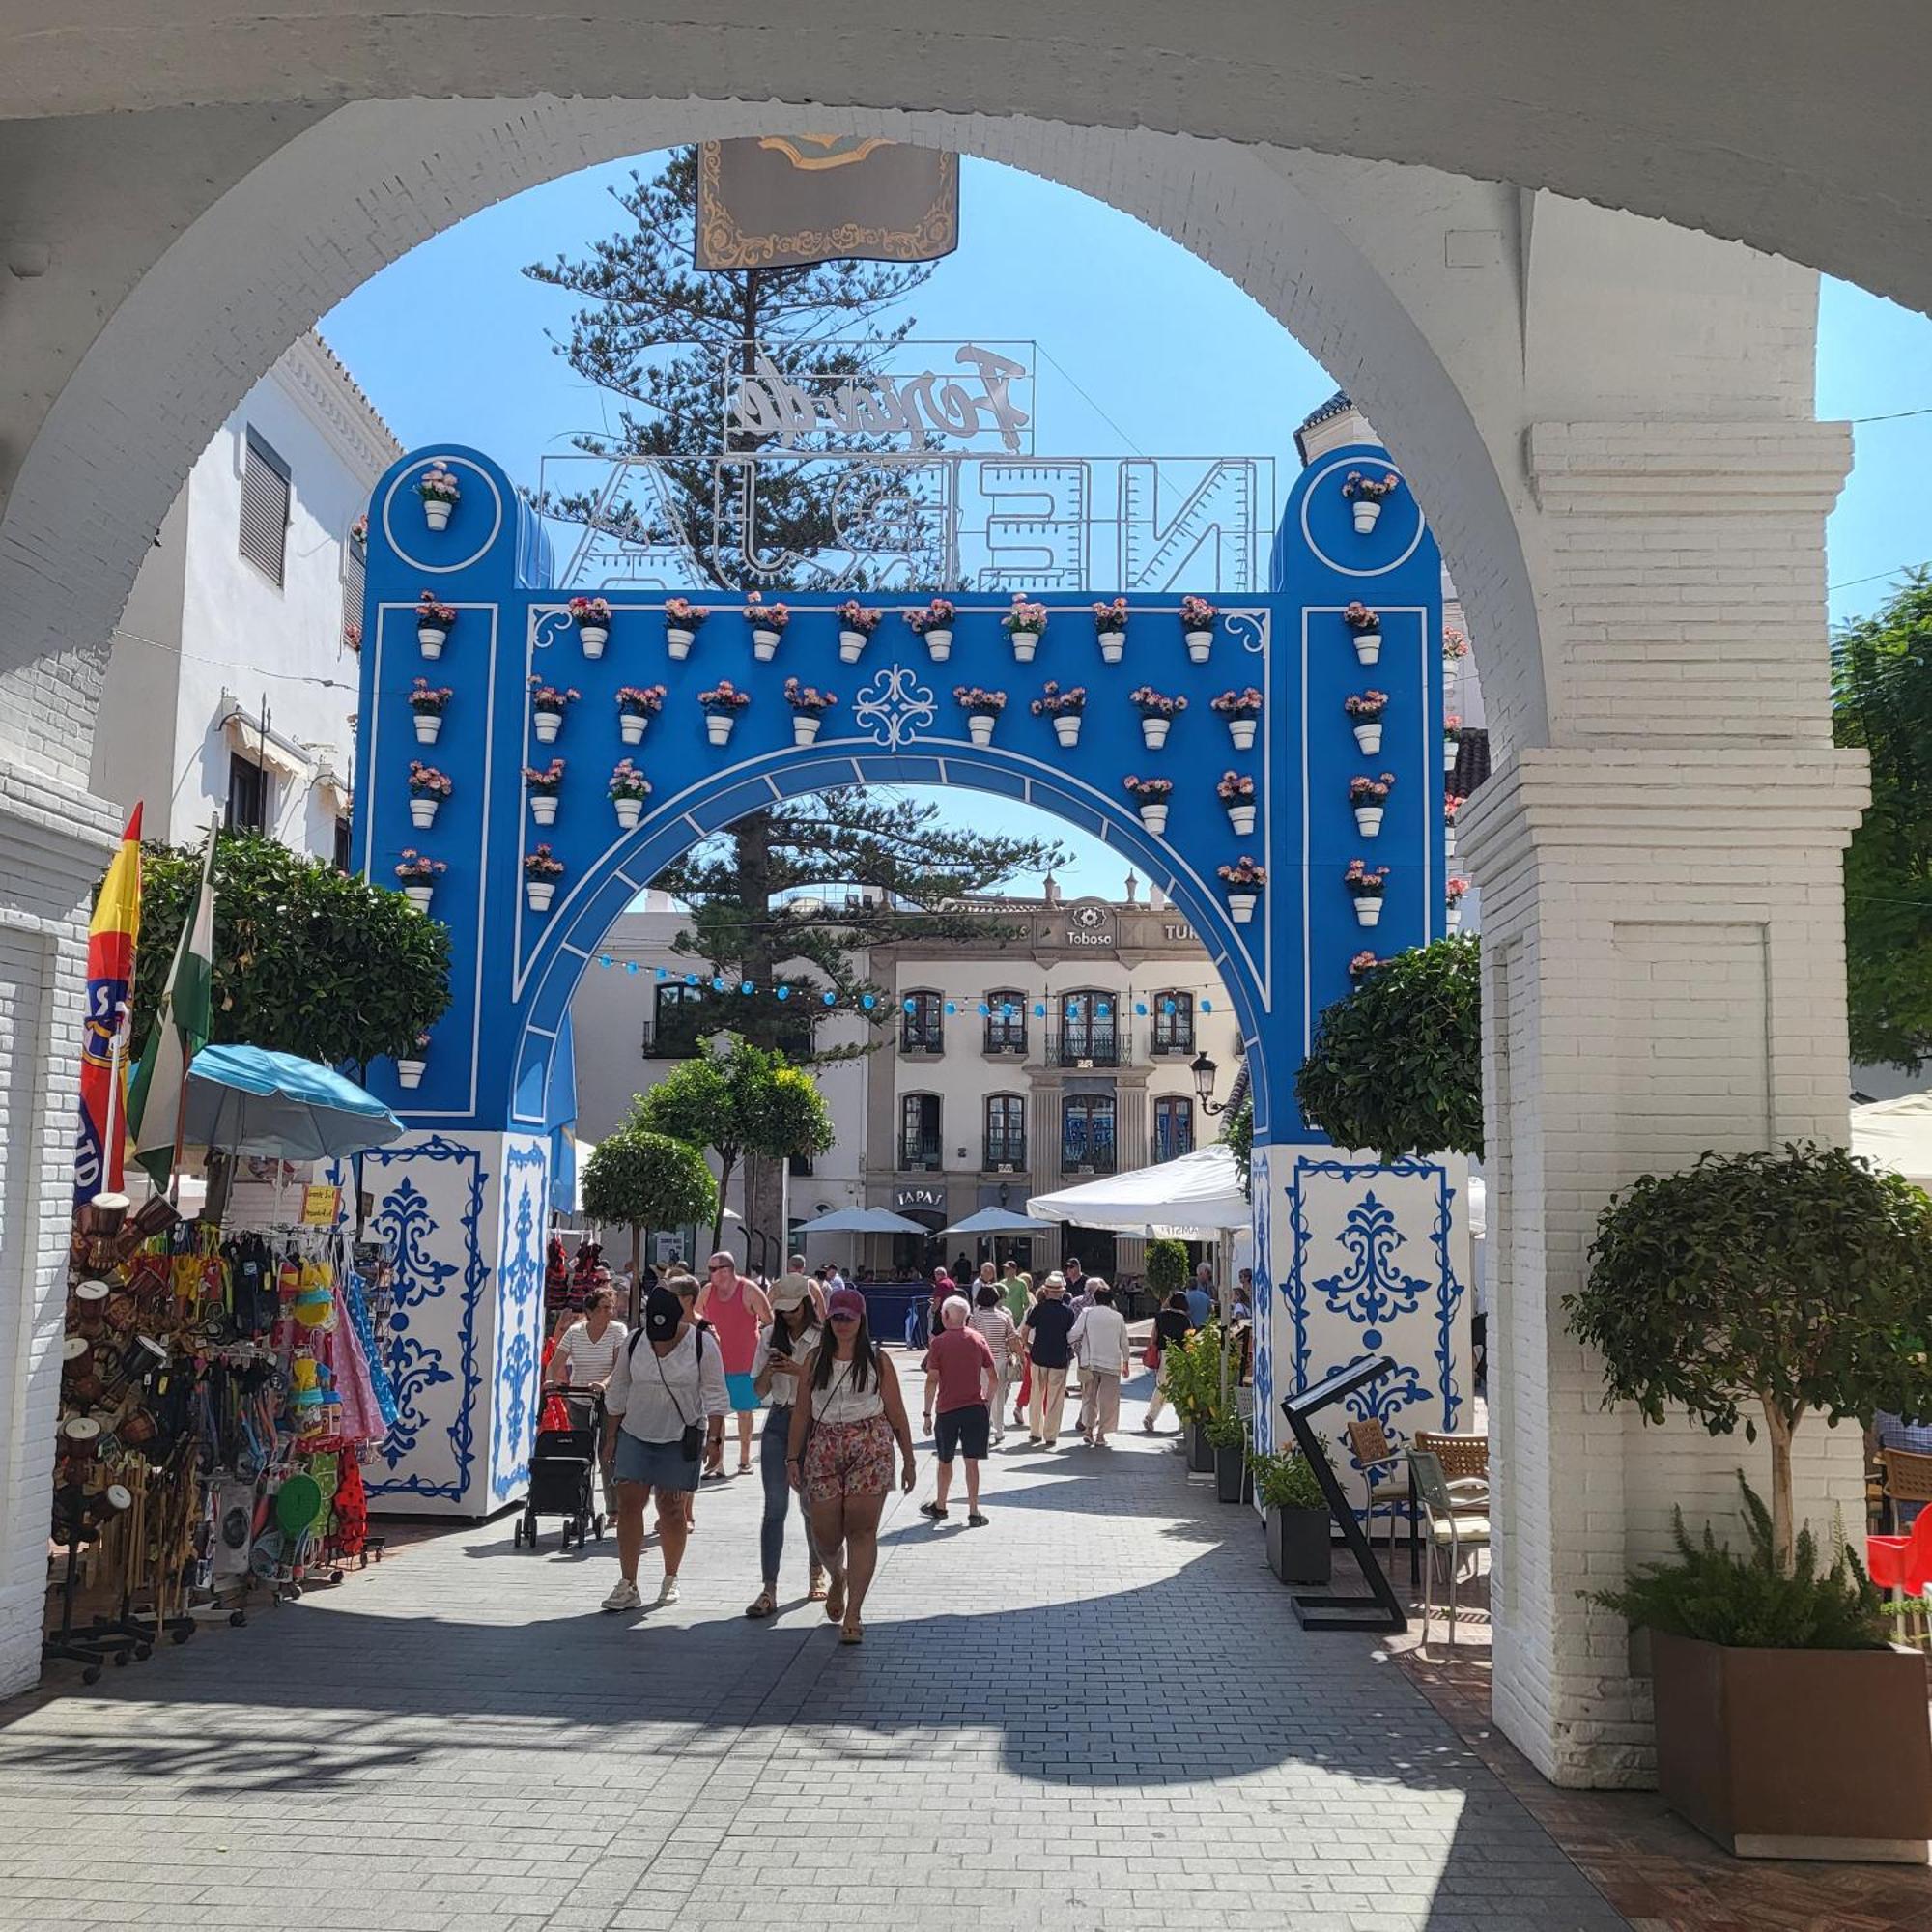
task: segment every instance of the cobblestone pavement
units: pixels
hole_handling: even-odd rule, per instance
[[[741,1615],[756,1587],[756,1477],[706,1488],[675,1608],[606,1617],[596,1605],[615,1573],[611,1542],[562,1558],[552,1526],[537,1555],[512,1550],[510,1521],[455,1529],[238,1632],[219,1627],[84,1691],[58,1666],[53,1690],[0,1708],[0,1925],[397,1932],[698,1932],[727,1925],[927,1929],[1246,1927],[1353,1932],[1591,1932],[1623,1925],[1530,1816],[1366,1638],[1298,1632],[1250,1513],[1217,1505],[1162,1443],[1124,1434],[1116,1450],[1038,1452],[1010,1436],[989,1465],[987,1528],[926,1524],[906,1498],[892,1506],[863,1649],[845,1649],[804,1595],[803,1550],[791,1534],[782,1616],[756,1626]]]

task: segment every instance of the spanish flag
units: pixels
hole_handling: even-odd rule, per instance
[[[98,1193],[121,1191],[126,1132],[126,1057],[116,1069],[112,1045],[124,1026],[132,984],[141,912],[141,804],[137,804],[128,819],[120,847],[104,877],[92,918],[88,950],[85,1025],[80,1083],[80,1115],[76,1148],[75,1203],[82,1206]]]

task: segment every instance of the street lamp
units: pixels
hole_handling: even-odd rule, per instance
[[[1226,1111],[1226,1103],[1215,1103],[1212,1097],[1218,1071],[1217,1064],[1203,1050],[1193,1061],[1190,1065],[1198,1098],[1204,1113],[1211,1117]]]

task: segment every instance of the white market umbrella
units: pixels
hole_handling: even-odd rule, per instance
[[[802,1224],[795,1232],[802,1235],[861,1234],[927,1234],[923,1225],[881,1208],[836,1209]]]
[[[1036,1232],[1051,1224],[1040,1218],[1021,1214],[997,1207],[990,1207],[975,1212],[960,1222],[941,1231],[944,1235],[996,1235],[1009,1233]]]
[[[1922,1093],[1853,1107],[1850,1116],[1850,1151],[1932,1190],[1932,1094]]]
[[[1203,1241],[1250,1228],[1253,1208],[1242,1188],[1234,1153],[1223,1144],[1217,1143],[1178,1158],[1028,1199],[1028,1212],[1052,1221],[1107,1231]]]

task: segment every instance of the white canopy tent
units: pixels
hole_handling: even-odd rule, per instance
[[[1922,1093],[1853,1107],[1851,1114],[1850,1151],[1932,1191],[1932,1094]]]
[[[1027,1213],[1052,1221],[1127,1234],[1190,1240],[1211,1240],[1250,1229],[1252,1212],[1233,1151],[1218,1142],[1178,1158],[1028,1199]]]

